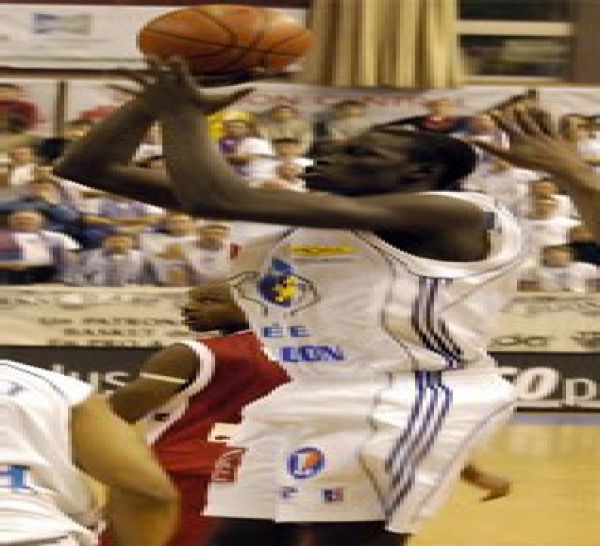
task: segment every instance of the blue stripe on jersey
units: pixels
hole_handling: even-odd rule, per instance
[[[0,361],[0,366],[5,366],[14,370],[37,377],[37,378],[42,380],[48,384],[59,394],[64,398],[68,400],[68,397],[65,392],[61,390],[58,386],[53,383],[47,378],[42,375],[39,375],[28,369],[20,368],[22,367],[12,365],[6,361]]]
[[[441,317],[436,318],[436,311],[437,295],[441,279],[435,278],[419,277],[419,290],[412,306],[411,321],[413,328],[427,349],[445,358],[448,369],[457,369],[463,367],[464,363],[462,352],[456,343],[452,340],[446,325]]]
[[[452,391],[442,383],[442,372],[415,372],[415,378],[417,391],[411,413],[415,418],[409,419],[405,431],[394,446],[390,455],[386,460],[385,468],[390,475],[389,497],[385,507],[386,518],[389,518],[407,496],[414,484],[417,469],[419,465],[429,452],[438,435],[452,402]],[[422,411],[424,405],[428,405],[423,417],[417,425],[417,417]],[[428,404],[424,401],[429,399]]]

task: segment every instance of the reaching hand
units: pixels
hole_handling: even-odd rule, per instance
[[[574,146],[560,135],[553,126],[549,113],[534,105],[522,106],[504,112],[494,111],[490,113],[497,124],[508,136],[510,141],[510,148],[502,148],[494,144],[473,140],[470,143],[517,166],[532,170],[543,171],[558,178],[582,169],[589,170],[590,168]]]
[[[175,59],[165,62],[154,59],[147,59],[148,71],[144,73],[129,71],[124,71],[124,75],[139,84],[142,89],[136,94],[153,114],[160,112],[168,112],[174,103],[181,104],[189,104],[207,115],[212,114],[232,104],[252,92],[253,88],[246,88],[233,91],[207,92],[202,86],[227,85],[240,82],[233,79],[233,75],[214,75],[196,76],[192,75],[186,63],[181,59]]]
[[[462,471],[461,476],[464,480],[474,486],[487,491],[487,494],[482,497],[480,501],[485,502],[504,497],[508,495],[511,491],[511,482],[507,479],[501,476],[485,471],[483,471],[469,463]]]

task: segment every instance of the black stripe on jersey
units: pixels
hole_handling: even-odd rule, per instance
[[[23,373],[31,375],[37,378],[42,380],[52,387],[54,390],[64,398],[68,401],[68,397],[65,392],[64,392],[47,378],[41,375],[39,375],[27,369],[24,369],[20,367],[12,365],[4,361],[5,362],[0,362],[0,366],[4,365],[5,366]]]
[[[417,392],[411,413],[415,418],[409,419],[405,431],[396,443],[390,455],[386,461],[386,471],[391,474],[390,479],[390,497],[385,508],[386,517],[390,519],[392,515],[409,493],[415,483],[417,468],[429,452],[441,429],[452,402],[452,391],[442,383],[442,372],[416,372],[415,376]],[[423,406],[428,406],[420,423],[416,425],[416,416],[422,413]]]
[[[436,296],[441,280],[437,278],[419,277],[419,289],[412,306],[411,323],[415,331],[423,344],[428,350],[441,356],[446,360],[448,368],[453,369],[461,367],[462,361],[461,353],[456,351],[457,346],[456,343],[449,344],[435,329],[440,326],[439,319],[437,325],[434,323]],[[446,326],[446,333],[449,338],[449,333]]]

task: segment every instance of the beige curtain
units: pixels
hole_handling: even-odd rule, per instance
[[[343,86],[381,86],[428,88],[445,88],[458,86],[463,81],[456,28],[457,14],[456,0],[313,0],[309,16],[309,26],[315,34],[316,43],[306,60],[305,69],[296,79],[301,82],[324,85]]]

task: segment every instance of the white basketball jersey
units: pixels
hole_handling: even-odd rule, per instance
[[[83,481],[79,472],[72,462],[70,430],[71,407],[86,399],[92,393],[92,387],[85,383],[57,373],[7,360],[0,360],[0,544],[23,544],[70,535],[75,536],[81,545],[96,545],[95,535],[83,526],[93,523],[94,497]]]
[[[486,259],[475,262],[448,262],[419,257],[392,247],[373,234],[364,232],[300,228],[257,240],[244,247],[240,256],[233,264],[235,274],[231,280],[237,300],[249,316],[255,332],[292,377],[316,377],[345,374],[349,377],[360,375],[423,370],[447,370],[494,364],[485,349],[500,310],[514,292],[523,254],[519,227],[511,214],[488,197],[479,194],[443,192],[446,196],[471,202],[486,212],[490,220],[490,250]]]

